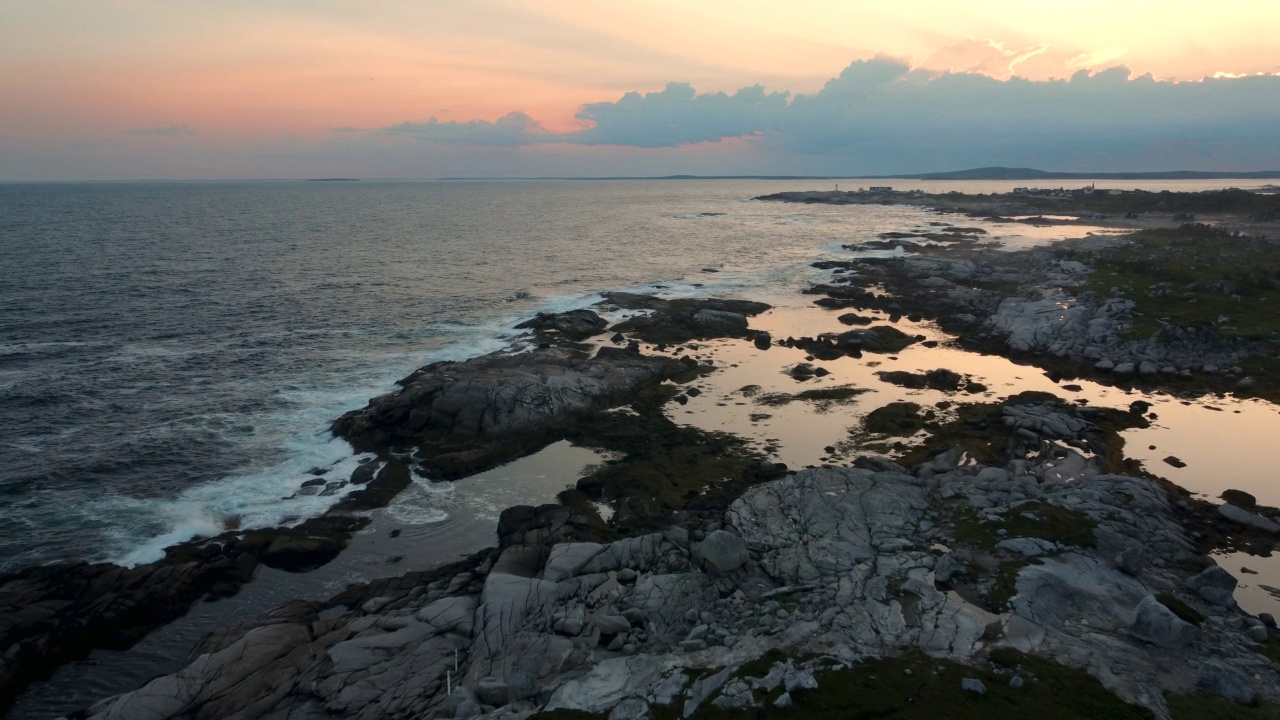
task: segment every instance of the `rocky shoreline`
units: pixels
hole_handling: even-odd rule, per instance
[[[1229,391],[1248,395],[1259,391],[1258,382],[1240,366],[1247,356],[1274,356],[1277,347],[1274,338],[1226,338],[1213,327],[1165,325],[1160,337],[1128,337],[1138,304],[1122,295],[1104,297],[1091,290],[1075,292],[1092,268],[1076,260],[1066,258],[1117,242],[1112,238],[1066,241],[1046,251],[1019,254],[953,251],[945,255],[907,255],[897,258],[871,258],[848,265],[859,273],[841,275],[833,283],[815,286],[805,292],[824,295],[827,307],[882,310],[895,315],[917,314],[936,321],[944,330],[959,335],[967,348],[1027,360],[1067,376],[1101,378],[1153,387],[1159,383],[1176,389]]]
[[[915,647],[927,656],[992,669],[1014,650],[1085,670],[1120,699],[1168,717],[1166,693],[1203,691],[1244,703],[1279,700],[1280,668],[1258,652],[1272,630],[1233,606],[1234,577],[1202,559],[1179,517],[1178,503],[1155,480],[1105,473],[1106,459],[1071,450],[1056,458],[1046,447],[1091,446],[1100,430],[1086,410],[1045,397],[1013,398],[995,411],[1009,453],[1002,464],[964,463],[959,452],[944,452],[912,470],[872,457],[855,467],[809,469],[754,486],[730,504],[717,521],[686,524],[609,543],[566,542],[551,532],[504,533],[502,547],[441,571],[353,588],[326,603],[289,606],[209,638],[183,671],[92,707],[80,717],[567,717],[566,710],[612,717],[644,717],[661,712],[701,718],[700,711],[798,707],[834,673]]]
[[[936,677],[966,676],[934,697],[964,704],[991,694],[1025,709],[1045,701],[1037,689],[1070,688],[1135,716],[1178,717],[1202,703],[1280,703],[1275,621],[1243,612],[1230,597],[1237,581],[1204,555],[1224,545],[1268,550],[1278,530],[1273,511],[1238,498],[1218,509],[1126,464],[1117,430],[1145,421],[1140,401],[1126,412],[1085,407],[1042,394],[931,411],[899,406],[866,421],[903,438],[922,430],[926,439],[890,457],[863,455],[848,466],[813,467],[793,473],[735,437],[675,424],[663,409],[698,393],[692,381],[716,372],[718,360],[699,346],[710,340],[804,349],[810,363],[796,378],[826,375],[823,360],[896,352],[923,340],[874,319],[930,319],[968,349],[1027,360],[1063,379],[1080,376],[1144,388],[1271,395],[1277,384],[1252,359],[1274,353],[1273,341],[1187,325],[1150,337],[1130,337],[1143,300],[1086,288],[1120,238],[1091,238],[1013,254],[981,246],[971,228],[850,247],[854,253],[901,248],[894,256],[821,263],[832,279],[804,290],[855,330],[812,337],[775,338],[750,326],[765,303],[612,294],[603,306],[640,313],[611,327],[590,309],[532,319],[529,351],[426,366],[400,382],[400,389],[338,419],[333,431],[375,457],[350,478],[358,486],[327,514],[291,529],[237,532],[171,547],[164,561],[132,569],[70,562],[0,578],[0,697],[13,697],[33,679],[95,647],[123,648],[201,600],[233,595],[259,564],[300,572],[332,560],[369,518],[419,475],[457,479],[562,440],[616,454],[549,505],[511,507],[500,518],[497,547],[450,566],[357,585],[325,602],[296,602],[216,632],[193,651],[185,668],[76,714],[93,718],[570,717],[693,717],[814,712],[849,675],[916,657]],[[980,393],[986,387],[947,369],[921,374],[881,373],[886,384]]]

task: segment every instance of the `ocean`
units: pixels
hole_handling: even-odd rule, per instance
[[[507,347],[519,334],[512,326],[536,312],[590,306],[604,290],[641,290],[767,299],[819,276],[807,266],[816,259],[841,256],[840,245],[937,218],[918,208],[802,206],[752,201],[753,196],[785,190],[828,189],[827,181],[657,180],[649,181],[511,181],[155,183],[0,185],[0,546],[0,571],[72,557],[132,564],[157,559],[164,546],[232,525],[251,527],[293,522],[323,512],[337,497],[288,497],[309,477],[343,478],[359,459],[327,431],[333,418],[394,387],[394,381],[427,362],[469,357]],[[907,183],[928,190],[1007,191],[1013,182]],[[1144,187],[1198,189],[1233,183],[1142,183]]]
[[[777,184],[670,182],[272,182],[33,185],[0,186],[0,404],[0,571],[68,557],[131,563],[157,558],[163,546],[237,522],[243,527],[271,525],[322,512],[335,498],[310,497],[284,501],[313,470],[336,478],[356,463],[346,442],[329,437],[328,423],[427,362],[468,357],[502,348],[516,335],[511,326],[534,313],[590,305],[598,291],[666,284],[673,290],[743,293],[859,232],[842,213],[749,201]]]

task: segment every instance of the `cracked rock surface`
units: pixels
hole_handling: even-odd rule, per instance
[[[183,670],[86,710],[89,718],[318,718],[523,717],[539,709],[562,708],[621,717],[643,717],[652,706],[676,706],[686,718],[705,703],[722,708],[749,707],[756,687],[802,692],[817,680],[805,667],[780,665],[763,678],[742,677],[737,669],[772,649],[851,663],[915,648],[934,656],[976,662],[993,647],[1011,647],[1087,670],[1124,699],[1146,705],[1164,716],[1163,691],[1209,688],[1231,697],[1275,698],[1280,677],[1249,635],[1253,622],[1238,609],[1207,603],[1193,588],[1223,586],[1225,570],[1194,575],[1185,568],[1194,554],[1163,489],[1152,480],[1101,473],[1092,460],[1014,460],[1002,467],[933,461],[912,472],[882,460],[874,468],[813,468],[754,487],[732,503],[719,522],[600,543],[558,543],[540,564],[527,562],[527,547],[512,546],[436,575],[401,578],[354,588],[328,604],[291,604],[209,638]],[[981,515],[983,525],[1012,527],[1016,517],[1046,518],[1044,506],[1075,512],[1093,522],[1093,542],[1054,541],[1035,559],[1002,547],[957,541],[948,508]],[[1013,593],[1003,610],[984,609],[958,579],[955,588],[939,579],[975,574],[982,565],[1013,569]],[[1012,413],[1048,438],[1074,426],[1045,405]],[[1207,618],[1198,627],[1174,617],[1153,596],[1172,592]]]
[[[958,447],[913,468],[861,457],[854,468],[817,467],[750,488],[728,506],[712,503],[696,517],[681,511],[627,531],[650,533],[608,542],[620,534],[574,534],[566,506],[508,509],[500,525],[501,547],[449,568],[357,585],[326,603],[294,602],[220,630],[200,645],[182,670],[84,710],[79,718],[318,718],[523,717],[542,709],[577,710],[624,720],[668,705],[687,718],[705,707],[733,710],[760,704],[759,691],[787,691],[771,700],[779,708],[820,684],[821,669],[810,661],[781,660],[763,672],[756,661],[771,650],[848,664],[909,650],[980,665],[993,648],[1012,648],[1086,670],[1118,695],[1166,716],[1163,692],[1198,689],[1240,702],[1280,699],[1280,677],[1259,646],[1276,635],[1234,605],[1235,577],[1199,557],[1173,499],[1154,481],[1114,473],[1089,414],[1054,403],[1009,403],[985,430],[1009,434],[1009,457],[976,460]],[[455,477],[484,469],[548,443],[593,413],[690,371],[698,362],[640,355],[637,343],[595,352],[546,344],[597,336],[608,324],[593,311],[575,310],[526,322],[544,348],[429,365],[399,382],[402,388],[338,419],[333,431],[385,460],[403,450],[435,477]],[[942,328],[1006,353],[1063,359],[1113,376],[1214,373],[1235,379],[1242,350],[1177,328],[1157,339],[1127,340],[1134,302],[1069,290],[1090,268],[1037,250],[1011,260],[958,247],[953,257],[878,257],[859,264],[860,272],[810,289],[822,307],[880,309],[890,316],[935,317]],[[336,541],[299,532],[248,550],[178,558],[155,574],[160,611],[178,613],[197,596],[222,594],[250,577],[254,564],[311,566],[338,552]],[[769,308],[759,303],[611,294],[606,304],[643,312],[611,328],[660,345],[721,337],[747,337],[766,349],[773,339],[750,329],[747,317]],[[920,339],[883,325],[827,337],[778,340],[822,359],[898,350]],[[45,603],[45,577],[35,573],[5,582],[24,591],[7,615],[34,627],[59,616],[61,598]],[[127,635],[153,610],[107,594],[101,618]],[[115,570],[79,569],[78,596],[138,583]],[[363,493],[383,497],[410,481],[408,458],[398,456]],[[0,677],[27,661],[39,641],[0,644]],[[1276,533],[1273,520],[1229,504],[1216,511],[1232,523]],[[962,377],[939,369],[921,378],[899,375],[900,384],[958,390]],[[101,627],[65,625],[68,637],[110,634]],[[354,495],[336,508],[344,513],[378,506]]]

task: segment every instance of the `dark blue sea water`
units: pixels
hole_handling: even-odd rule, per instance
[[[329,437],[328,423],[426,362],[495,350],[510,342],[513,324],[537,310],[583,306],[600,290],[667,284],[673,292],[693,292],[693,282],[721,294],[753,294],[831,247],[871,230],[848,212],[753,202],[748,198],[793,182],[625,182],[93,184],[0,185],[0,570],[71,556],[136,562],[156,557],[159,547],[238,521],[243,526],[268,525],[321,512],[334,498],[285,499],[312,470],[344,477],[356,461],[346,443]]]

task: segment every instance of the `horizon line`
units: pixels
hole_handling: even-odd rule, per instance
[[[1049,171],[1032,168],[990,166],[961,170],[909,173],[893,173],[862,175],[798,174],[722,174],[708,175],[684,173],[661,175],[602,175],[379,177],[353,177],[201,178],[94,178],[68,179],[16,179],[0,180],[0,185],[67,184],[186,183],[261,182],[437,182],[494,181],[625,181],[648,180],[978,180],[1047,180],[1204,179],[1280,179],[1280,170],[1188,170],[1087,172],[1077,171]]]

